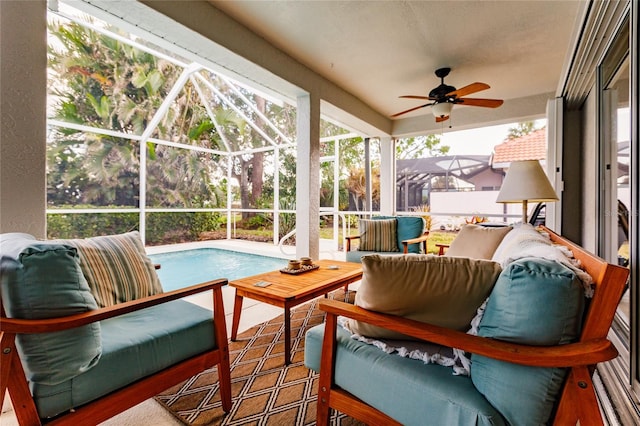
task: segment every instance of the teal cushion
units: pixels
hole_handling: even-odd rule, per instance
[[[489,298],[478,332],[480,336],[529,345],[553,345],[570,343],[579,337],[584,306],[584,293],[581,283],[570,269],[557,262],[536,258],[526,258],[511,263],[500,275]],[[513,364],[472,354],[471,376],[474,384],[493,406],[497,408],[512,425],[524,424],[539,425],[546,424],[550,417],[566,373],[566,369],[532,367]]]
[[[101,322],[103,350],[101,359],[94,368],[72,379],[54,386],[38,384],[32,385],[32,391],[40,417],[45,418],[84,404],[170,366],[180,361],[215,348],[215,335],[211,310],[203,308],[182,300],[177,300]]]
[[[390,219],[394,218],[397,219],[397,243],[400,251],[403,251],[403,246],[402,241],[419,237],[423,234],[425,225],[423,217],[405,216],[379,216],[374,218],[380,220]],[[419,243],[408,245],[408,253],[421,253],[421,244]]]
[[[433,364],[426,364],[422,361],[387,353],[374,346],[352,339],[347,331],[338,326],[335,377],[336,384],[404,425],[505,425],[506,423],[499,412],[475,389],[469,376],[454,376],[452,368]],[[324,323],[309,330],[306,335],[305,344],[305,365],[319,373]]]
[[[64,245],[39,242],[29,237],[15,238],[4,235],[2,239],[2,256],[0,269],[2,301],[7,317],[29,319],[41,319],[71,315],[97,309],[97,304],[80,269],[77,251],[73,248]],[[100,325],[96,323],[74,329],[51,333],[29,334],[17,335],[16,343],[29,381],[53,385],[70,379],[88,370],[96,364],[101,354]]]

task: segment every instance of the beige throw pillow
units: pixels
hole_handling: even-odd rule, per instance
[[[84,239],[57,240],[60,242],[75,247],[78,251],[81,269],[97,302],[99,307],[108,307],[124,302],[162,293],[163,289],[156,273],[154,266],[148,257],[138,231],[134,231],[125,234],[102,236]]]
[[[478,308],[489,295],[501,271],[501,267],[495,262],[475,259],[413,254],[398,256],[373,254],[362,257],[363,277],[355,299],[355,304],[369,310],[395,315],[462,331],[468,330]],[[400,334],[353,320],[349,318],[346,325],[349,330],[360,335],[377,338],[408,338]]]
[[[455,257],[465,257],[490,260],[503,239],[512,229],[511,227],[487,227],[471,224],[467,224],[462,227],[460,231],[447,250],[444,256]]]

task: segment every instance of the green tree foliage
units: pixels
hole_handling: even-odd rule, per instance
[[[279,105],[245,89],[231,85],[229,81],[204,69],[189,79],[162,116],[156,117],[157,112],[185,69],[174,63],[73,22],[50,21],[50,36],[56,40],[49,45],[49,118],[65,122],[137,136],[143,135],[152,121],[158,123],[150,134],[150,140],[143,141],[55,126],[51,127],[48,142],[47,186],[49,206],[58,207],[137,207],[140,202],[140,146],[146,150],[146,206],[159,208],[184,207],[224,207],[227,199],[227,157],[197,150],[188,150],[154,142],[155,139],[210,149],[238,153],[231,157],[231,176],[237,183],[237,193],[242,209],[272,208],[274,203],[273,173],[279,173],[281,205],[295,209],[296,173],[295,149],[282,149],[279,163],[274,165],[274,154],[254,150],[296,140],[296,109],[288,104]],[[342,209],[348,205],[347,179],[351,168],[362,163],[363,146],[361,137],[341,141],[339,201]],[[329,170],[331,164],[322,164],[326,178],[322,183],[323,205],[333,205],[333,174]],[[345,133],[340,127],[323,121],[322,136]],[[64,215],[51,221],[67,227]],[[129,221],[124,226],[112,221],[114,229],[129,228]],[[168,227],[150,219],[146,222],[164,229]],[[287,217],[285,228],[290,229],[296,223]],[[253,215],[244,212],[243,216],[248,219]]]
[[[426,136],[419,136],[408,138],[399,139],[396,143],[396,157],[399,159],[412,159],[447,155],[450,149],[450,147],[446,145],[441,145],[441,141],[438,135],[431,134]]]
[[[137,135],[142,135],[184,69],[175,64],[88,29],[76,23],[50,23],[50,32],[59,42],[51,44],[49,51],[51,100],[50,116],[58,120]],[[150,137],[205,148],[244,153],[234,157],[232,175],[239,184],[242,209],[257,207],[262,200],[265,154],[245,151],[267,146],[265,135],[281,143],[283,138],[264,121],[269,119],[285,135],[295,135],[295,109],[288,105],[278,106],[244,89],[231,87],[227,82],[204,69],[199,75],[211,83],[197,88],[190,78]],[[67,129],[54,128],[49,146],[49,202],[54,205],[73,204],[137,206],[140,152],[137,143],[109,136],[85,133]],[[147,142],[147,205],[153,207],[195,207],[224,205],[225,199],[215,183],[226,175],[218,165],[222,157],[199,151],[193,151]],[[213,116],[209,116],[204,104],[209,104]],[[247,120],[257,124],[251,127]]]
[[[173,64],[75,23],[52,22],[49,26],[50,34],[58,40],[49,46],[50,117],[63,121],[141,136],[183,69]],[[88,133],[62,128],[53,128],[49,139],[48,150],[48,200],[51,205],[84,204],[95,206],[138,206],[139,180],[140,148],[138,142],[106,135]],[[211,154],[146,143],[149,154],[147,178],[147,205],[155,207],[196,207],[219,204],[216,195],[211,189],[210,175],[213,171],[204,160]],[[210,148],[219,148],[204,107],[195,97],[193,87],[188,82],[159,124],[152,137]]]
[[[539,129],[534,121],[529,121],[525,122],[518,123],[515,127],[508,128],[508,132],[507,139],[516,139]]]

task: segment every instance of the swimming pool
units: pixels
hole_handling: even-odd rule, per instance
[[[202,248],[173,252],[153,254],[149,256],[153,263],[161,265],[161,269],[157,270],[158,275],[165,292],[219,278],[226,278],[232,280],[265,272],[285,267],[287,260],[283,259],[233,251],[214,248]]]

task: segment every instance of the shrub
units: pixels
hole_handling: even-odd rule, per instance
[[[67,213],[63,214],[51,213],[47,214],[47,235],[48,239],[63,238],[83,238],[102,235],[118,234],[135,230],[139,230],[139,216],[138,212],[124,213],[118,213],[105,211],[104,213]],[[220,213],[214,212],[168,212],[164,213],[147,213],[146,244],[154,245],[197,240],[201,233],[220,229],[222,218]]]

